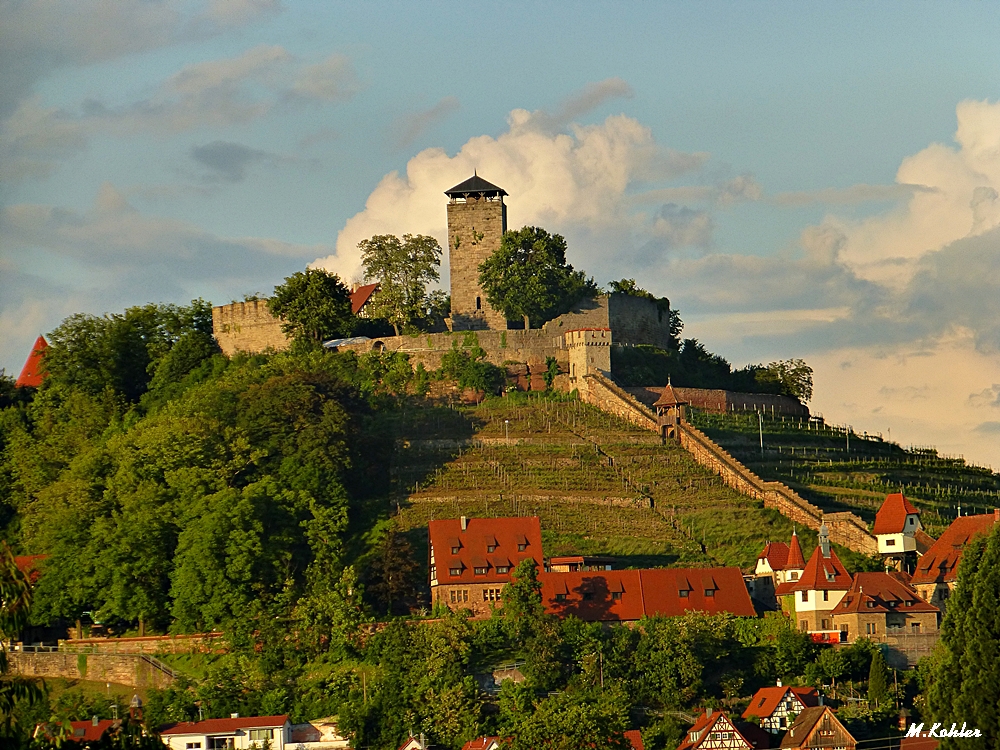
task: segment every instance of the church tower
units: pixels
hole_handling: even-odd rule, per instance
[[[500,247],[502,237],[506,229],[506,206],[502,200],[507,194],[504,190],[475,175],[445,192],[449,199],[447,207],[448,233],[448,247],[450,263],[451,309],[452,330],[507,329],[507,321],[502,313],[491,308],[479,283],[479,265]]]

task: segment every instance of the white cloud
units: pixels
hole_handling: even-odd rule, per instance
[[[332,54],[322,62],[302,67],[292,88],[292,92],[306,98],[328,101],[338,101],[350,98],[358,90],[353,68],[349,59],[344,54]]]
[[[428,109],[421,111],[407,114],[397,119],[393,126],[397,145],[402,148],[410,145],[429,128],[445,119],[459,108],[459,100],[454,96],[446,96]]]

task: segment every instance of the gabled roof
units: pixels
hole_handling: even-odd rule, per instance
[[[992,528],[1000,519],[1000,513],[957,517],[941,536],[919,560],[911,580],[912,584],[941,583],[953,582],[956,578],[958,565],[964,546],[974,537],[989,533]]]
[[[763,550],[758,556],[758,560],[766,559],[770,567],[773,571],[783,570],[788,559],[789,549],[788,545],[782,542],[768,542]]]
[[[895,534],[903,532],[906,527],[906,519],[908,515],[919,515],[920,511],[901,493],[892,493],[887,496],[876,515],[873,531],[874,535]]]
[[[436,579],[439,584],[474,583],[507,583],[515,566],[524,559],[535,559],[540,571],[544,568],[540,522],[538,516],[498,518],[467,518],[467,527],[463,532],[461,519],[447,519],[433,520],[428,523],[430,543],[434,553]],[[511,569],[508,573],[496,573],[498,562]],[[475,575],[475,568],[487,568],[486,575]],[[458,575],[452,575],[453,568],[460,571]],[[496,550],[488,551],[489,546],[496,546]],[[525,550],[518,549],[524,543]]]
[[[44,370],[43,361],[44,352],[48,347],[47,342],[43,336],[39,336],[36,341],[15,384],[20,387],[39,387],[48,373]]]
[[[493,750],[501,745],[505,740],[498,736],[491,736],[489,737],[481,737],[468,741],[462,746],[462,750]]]
[[[849,613],[880,613],[897,611],[914,613],[921,612],[939,612],[938,608],[920,598],[914,589],[898,576],[882,572],[863,572],[855,575],[851,588],[834,610],[834,614]]]
[[[759,689],[752,698],[748,707],[742,714],[742,718],[747,718],[751,716],[756,716],[761,719],[771,716],[781,703],[786,694],[790,693],[806,707],[818,706],[819,696],[817,688],[805,687],[773,686]]]
[[[359,286],[351,292],[350,297],[352,309],[352,313],[356,315],[367,302],[379,287],[378,283]]]
[[[789,550],[788,558],[785,565],[785,570],[803,570],[806,566],[806,562],[796,533],[793,529]]]
[[[918,555],[923,555],[927,553],[936,541],[933,537],[928,534],[921,528],[919,528],[914,535],[915,542]]]
[[[735,733],[734,743],[727,746],[747,750],[753,746],[751,742],[746,739],[729,719],[723,711],[712,711],[710,716],[708,712],[703,712],[693,726],[688,729],[682,742],[677,746],[676,750],[696,750],[700,748],[709,746],[706,742],[716,728]],[[716,743],[711,747],[718,747]]]
[[[499,196],[504,196],[508,195],[503,189],[487,181],[476,174],[445,192],[449,197],[466,197],[470,195]]]
[[[634,750],[644,750],[644,743],[643,743],[640,730],[628,730],[623,733],[627,741],[628,740]]]
[[[701,611],[713,614],[723,612],[750,617],[756,614],[739,569],[733,568],[681,568],[580,572],[552,572],[540,574],[543,604],[549,613],[561,616],[573,615],[585,621],[620,622],[636,621],[645,616],[675,616],[694,611]]]
[[[830,550],[830,557],[823,557],[821,546],[817,547],[807,563],[800,579],[794,583],[790,591],[817,590],[849,590],[853,580],[833,550]]]
[[[121,724],[120,720],[109,719],[107,720],[100,720],[95,724],[92,720],[71,722],[71,732],[68,739],[74,742],[82,742],[97,741],[101,739],[105,732],[117,725]]]
[[[805,743],[816,726],[825,716],[829,716],[831,721],[848,737],[852,737],[830,708],[826,705],[807,708],[797,715],[792,725],[781,741],[780,748],[799,748],[812,747],[816,745],[806,745]]]
[[[194,722],[182,722],[168,725],[160,729],[160,734],[170,736],[191,734],[196,735],[234,733],[239,729],[274,728],[282,727],[288,720],[288,715],[273,715],[271,716],[210,719]]]

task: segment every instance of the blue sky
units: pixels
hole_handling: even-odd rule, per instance
[[[99,314],[150,301],[185,302],[198,295],[219,304],[271,287],[311,262],[353,279],[358,273],[356,242],[377,232],[444,234],[443,191],[475,170],[508,190],[511,225],[538,224],[568,236],[571,261],[600,281],[629,276],[675,303],[693,335],[738,365],[800,355],[816,369],[814,408],[830,420],[1000,466],[1000,19],[986,3],[348,3],[263,0],[0,0],[0,366],[17,373],[33,340],[75,311]]]

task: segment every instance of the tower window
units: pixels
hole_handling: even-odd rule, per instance
[[[481,297],[476,296],[476,307],[477,311],[482,309]]]

